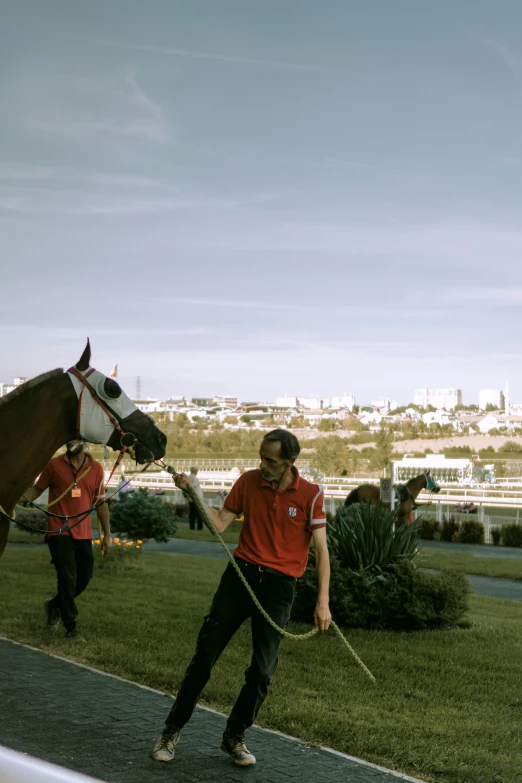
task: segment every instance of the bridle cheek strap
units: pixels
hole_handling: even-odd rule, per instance
[[[78,404],[76,424],[77,439],[81,437],[80,430],[80,425],[83,390],[88,389],[94,400],[104,412],[111,424],[120,434],[122,438],[127,434],[123,430],[120,422],[107,407],[90,384],[88,383],[87,378],[94,372],[94,368],[89,369],[84,375],[73,366],[68,372],[76,377],[82,384],[82,388],[78,400]]]

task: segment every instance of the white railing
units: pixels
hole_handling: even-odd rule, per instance
[[[22,753],[0,746],[0,780],[4,783],[101,783],[100,780],[50,763]]]

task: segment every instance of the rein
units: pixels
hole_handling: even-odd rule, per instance
[[[313,637],[319,632],[319,628],[315,627],[309,632],[301,634],[293,634],[278,626],[262,606],[247,581],[235,559],[210,519],[203,503],[192,486],[188,485],[183,491],[188,495],[197,508],[205,524],[212,534],[216,538],[249,594],[258,610],[267,622],[279,633],[285,638],[296,640],[305,640]],[[375,683],[375,678],[344,636],[337,624],[332,620],[331,625],[337,635],[369,678]],[[179,475],[171,466],[167,466],[161,459],[154,463],[171,474],[173,480]]]

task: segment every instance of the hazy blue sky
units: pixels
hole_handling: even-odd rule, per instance
[[[522,398],[521,340],[522,272],[522,5],[520,1],[408,0],[103,0],[3,0],[0,21],[0,240],[1,244],[0,381],[70,364],[80,355],[86,335],[91,336],[94,365],[106,372],[116,363],[130,392],[139,373],[144,395],[236,393],[244,399],[272,398],[285,393],[355,393],[360,402],[383,394],[407,403],[418,386],[460,386],[466,402],[476,402],[477,389],[511,382],[511,400]]]

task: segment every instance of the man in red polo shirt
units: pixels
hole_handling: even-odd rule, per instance
[[[221,534],[240,513],[244,513],[244,521],[234,556],[250,586],[263,607],[280,628],[284,628],[289,618],[297,579],[305,570],[310,542],[314,541],[319,590],[314,622],[323,632],[330,626],[329,591],[330,570],[326,534],[326,519],[322,489],[300,477],[294,463],[300,451],[298,439],[286,430],[277,429],[265,435],[260,448],[261,468],[246,472],[236,481],[220,512],[206,505],[207,514]],[[251,617],[253,654],[250,665],[245,673],[245,682],[228,720],[221,747],[240,766],[254,765],[256,759],[243,742],[244,731],[253,724],[267,694],[271,678],[277,665],[281,636],[260,614],[233,567],[228,564],[199,634],[195,654],[187,669],[175,702],[167,718],[165,727],[153,750],[153,758],[159,761],[169,761],[173,758],[181,730],[190,718],[215,663],[235,633],[247,618]],[[187,477],[176,477],[176,483],[182,490],[187,484]]]
[[[65,521],[56,516],[48,516],[48,528],[51,532],[45,536],[57,575],[57,595],[44,603],[48,628],[57,630],[61,618],[68,638],[84,641],[77,628],[78,610],[74,599],[85,590],[92,578],[94,563],[92,548],[92,533],[89,509],[95,504],[105,499],[104,488],[104,473],[102,465],[86,452],[84,442],[79,439],[67,443],[65,454],[51,459],[34,485],[25,494],[23,499],[34,501],[45,489],[49,488],[49,503],[53,512],[70,518],[67,529],[60,533]],[[104,503],[97,508],[97,514],[104,532],[102,550],[107,553],[112,543],[110,529],[108,506]]]

